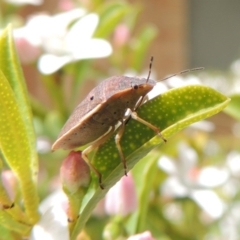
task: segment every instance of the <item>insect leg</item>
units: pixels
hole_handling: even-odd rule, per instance
[[[138,121],[147,126],[157,133],[165,143],[166,142],[168,141],[163,137],[159,128],[146,121],[138,116],[136,112],[131,112],[131,116],[134,120]]]
[[[122,148],[120,144],[121,139],[124,132],[125,126],[125,122],[122,122],[120,127],[119,128],[119,129],[115,137],[115,140],[116,146],[118,150],[122,163],[123,163],[125,176],[127,176],[127,169],[126,160],[123,153]]]
[[[148,99],[148,97],[146,94],[145,96],[141,96],[141,97],[137,103],[134,109],[135,112],[138,108],[139,107],[145,103]]]
[[[134,111],[136,111],[138,107],[142,105],[144,100],[144,98],[142,95],[141,97],[137,103],[134,109]]]
[[[112,126],[111,129],[105,134],[96,140],[89,146],[85,149],[83,150],[82,155],[83,158],[89,166],[94,172],[97,176],[99,180],[99,185],[101,189],[104,189],[102,182],[102,175],[91,163],[88,157],[88,155],[89,153],[97,148],[107,140],[114,131],[114,129]]]

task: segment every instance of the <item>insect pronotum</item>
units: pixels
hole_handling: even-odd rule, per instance
[[[120,76],[113,76],[103,81],[89,92],[85,99],[77,106],[63,127],[56,141],[52,146],[52,150],[63,149],[69,150],[91,143],[82,153],[83,158],[97,175],[99,179],[99,184],[102,189],[104,188],[102,182],[102,175],[91,163],[87,155],[102,144],[115,132],[116,132],[115,140],[117,148],[123,164],[125,175],[127,175],[127,166],[125,157],[122,150],[120,142],[124,131],[125,124],[129,117],[149,127],[166,142],[166,139],[163,137],[159,128],[139,117],[137,113],[137,109],[147,98],[146,96],[153,88],[156,85],[157,81],[150,79],[153,57],[152,56],[149,66],[149,71],[147,79],[143,78]],[[202,69],[203,68],[194,68],[196,69],[185,70],[162,79],[165,80],[176,75]],[[130,113],[126,116],[127,109]],[[120,127],[116,127],[118,123],[120,123]]]

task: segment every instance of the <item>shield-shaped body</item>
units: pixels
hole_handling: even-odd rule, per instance
[[[57,139],[52,148],[54,150],[61,148],[66,149],[72,149],[92,142],[96,140],[106,133],[107,133],[110,128],[115,126],[118,122],[123,122],[127,109],[135,111],[140,102],[155,85],[156,81],[149,79],[120,76],[114,76],[107,79],[102,82],[92,90],[90,92],[86,97],[75,109],[62,129]]]

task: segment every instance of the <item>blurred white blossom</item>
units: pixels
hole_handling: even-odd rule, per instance
[[[127,238],[127,240],[153,240],[156,238],[153,238],[151,232],[147,231],[145,231],[145,232],[134,235]]]
[[[34,56],[38,57],[40,55],[39,50],[43,52],[39,59],[38,64],[39,71],[44,74],[50,74],[55,72],[68,63],[84,59],[108,57],[112,52],[112,47],[106,40],[92,37],[97,27],[99,20],[98,15],[93,13],[89,14],[86,14],[86,10],[78,8],[52,16],[45,14],[34,15],[28,20],[25,26],[14,30],[14,36],[16,42],[28,44],[29,47],[25,48],[25,50],[29,49],[29,55],[26,50],[24,57],[22,57],[26,62],[26,57],[34,53]],[[21,53],[22,44],[20,45],[19,53]],[[33,57],[30,57],[32,61]]]
[[[5,2],[17,5],[23,5],[27,4],[36,5],[41,5],[43,2],[43,0],[5,0]]]
[[[236,203],[232,203],[229,209],[225,215],[223,219],[221,219],[220,224],[219,222],[220,235],[218,239],[223,240],[223,239],[234,240],[239,240],[240,232],[240,203],[238,202],[234,202]]]
[[[73,21],[78,19],[85,14],[85,9],[73,9],[73,10],[58,14],[54,16],[50,16],[46,14],[42,14],[34,15],[29,18],[24,26],[19,28],[14,29],[13,34],[18,52],[21,60],[26,63],[36,60],[41,54],[43,52],[54,50],[54,44],[52,44],[53,46],[49,46],[49,41],[55,44],[56,48],[58,40],[54,39],[60,39],[64,37],[67,31],[69,24]]]
[[[161,195],[169,197],[188,197],[194,200],[206,213],[213,218],[217,218],[221,217],[226,207],[224,203],[221,199],[211,188],[223,185],[227,181],[229,177],[228,171],[225,169],[220,169],[216,167],[211,167],[197,168],[197,154],[194,149],[191,148],[182,142],[179,146],[179,160],[173,160],[166,156],[162,156],[159,160],[158,165],[161,169],[168,173],[168,177],[162,185],[161,188]]]
[[[69,238],[68,224],[66,210],[68,201],[66,195],[61,191],[56,191],[50,195],[40,204],[39,209],[41,214],[41,218],[38,223],[34,226],[31,233],[30,240],[57,240],[55,239],[62,240],[68,240]]]
[[[43,44],[46,53],[41,56],[38,63],[38,67],[40,71],[44,74],[50,74],[56,71],[68,63],[83,59],[100,58],[108,56],[112,53],[112,49],[110,44],[106,41],[102,39],[92,38],[95,31],[99,21],[98,15],[92,13],[85,16],[81,18],[71,26],[71,28],[62,34],[54,33],[54,23],[51,30],[51,34],[45,37]],[[60,23],[54,22],[58,25]]]

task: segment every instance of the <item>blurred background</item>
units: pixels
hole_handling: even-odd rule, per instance
[[[156,165],[158,170],[148,205],[148,213],[144,229],[149,230],[156,239],[203,239],[208,240],[223,239],[240,240],[240,204],[239,200],[240,166],[239,140],[240,136],[240,59],[240,2],[236,0],[225,1],[221,0],[181,0],[177,1],[149,0],[108,1],[104,0],[56,0],[52,1],[36,0],[0,0],[0,28],[2,29],[10,23],[14,26],[13,34],[26,80],[34,118],[34,124],[38,138],[37,146],[40,160],[39,191],[41,200],[61,187],[58,175],[60,165],[66,154],[63,150],[52,154],[50,148],[61,128],[72,111],[91,89],[104,79],[114,75],[147,76],[150,57],[154,56],[151,79],[160,80],[168,75],[190,68],[204,67],[204,70],[187,75],[175,77],[164,82],[166,89],[191,84],[204,84],[232,98],[231,104],[225,111],[214,116],[183,131],[172,138],[166,146],[161,147]],[[101,214],[93,215],[87,225],[87,234],[95,240],[104,231],[105,225],[111,223],[111,219],[102,208]],[[139,166],[138,171],[145,167]],[[102,220],[100,225],[98,219]]]

